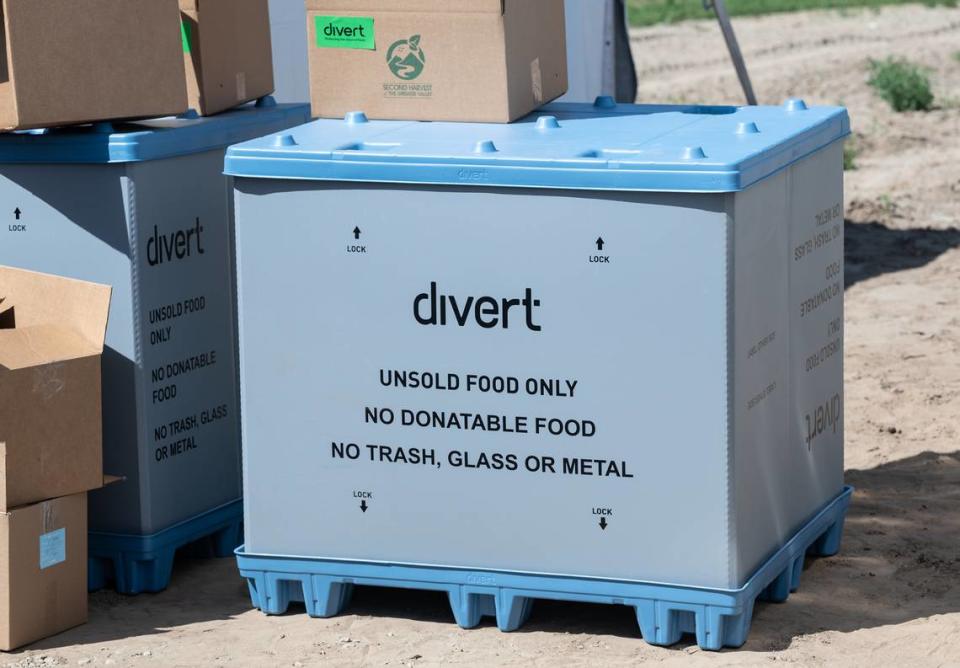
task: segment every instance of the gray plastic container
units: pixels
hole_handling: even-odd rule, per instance
[[[736,590],[843,492],[843,214],[842,140],[850,130],[843,108],[808,108],[798,100],[779,107],[629,106],[602,99],[595,105],[554,105],[511,125],[369,122],[359,112],[341,120],[322,120],[229,149],[226,168],[236,179],[246,543],[241,560],[262,605],[276,613],[276,582],[335,584],[386,580],[383,565],[424,569],[397,586],[425,587],[443,572],[466,591],[507,597],[538,595],[497,589],[504,574],[551,578],[617,599],[616,586],[602,587],[595,580]],[[299,575],[277,574],[271,556],[291,559]]]
[[[114,287],[103,362],[104,470],[126,479],[90,494],[90,531],[138,537],[158,532],[241,498],[241,487],[233,271],[231,179],[221,173],[225,149],[230,144],[302,123],[309,115],[304,105],[277,105],[268,99],[210,118],[187,117],[0,135],[0,197],[10,221],[0,231],[0,263],[108,284]]]

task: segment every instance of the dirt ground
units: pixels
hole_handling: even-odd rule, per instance
[[[442,594],[360,589],[348,614],[331,620],[309,619],[299,608],[282,617],[266,617],[253,609],[232,560],[179,560],[169,591],[129,598],[102,591],[92,596],[90,624],[0,658],[0,665],[247,666],[627,665],[648,662],[697,665],[743,665],[960,666],[960,248],[960,59],[960,11],[916,5],[873,11],[806,13],[737,20],[737,28],[762,103],[775,103],[799,95],[809,103],[843,103],[850,108],[859,153],[856,170],[847,172],[846,458],[848,482],[857,487],[840,556],[811,563],[799,591],[784,604],[759,604],[748,644],[741,650],[705,653],[688,640],[672,648],[655,648],[642,641],[629,608],[538,602],[531,621],[521,632],[502,634],[490,623],[469,632],[456,627]],[[716,27],[706,21],[638,30],[633,34],[643,101],[739,102],[735,80]],[[931,68],[939,106],[929,113],[894,114],[865,86],[867,58],[904,55]]]

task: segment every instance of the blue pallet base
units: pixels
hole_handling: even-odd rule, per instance
[[[119,593],[132,595],[147,592],[158,592],[167,588],[170,582],[175,554],[185,547],[193,556],[229,557],[242,542],[243,503],[239,500],[224,505],[151,535],[136,535],[90,532],[88,536],[88,591],[96,591],[112,584]]]
[[[839,551],[844,520],[853,490],[849,486],[818,513],[755,572],[741,589],[728,590],[558,576],[287,557],[247,554],[241,546],[236,552],[241,575],[247,579],[253,605],[268,614],[284,614],[291,602],[303,602],[310,617],[329,617],[339,614],[348,605],[354,584],[447,592],[456,622],[463,628],[476,627],[484,616],[495,617],[499,629],[507,632],[516,630],[529,618],[534,598],[624,605],[634,607],[643,639],[654,645],[672,645],[686,633],[695,634],[699,647],[708,650],[743,646],[749,633],[755,600],[782,602],[798,587],[805,556],[832,556]]]

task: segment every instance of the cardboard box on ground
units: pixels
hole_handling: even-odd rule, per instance
[[[314,116],[341,117],[351,111],[364,111],[369,118],[386,119],[489,122],[512,122],[567,91],[564,0],[306,0],[311,93]]]
[[[106,120],[163,116],[183,113],[187,108],[177,0],[2,0],[3,43],[0,47],[0,130],[39,128]]]
[[[85,623],[87,619],[87,494],[83,492],[0,513],[0,650],[10,650]]]
[[[117,479],[102,476],[101,361],[112,288],[102,285],[0,266],[0,650],[10,650],[86,622],[87,614],[87,492]]]
[[[268,0],[180,0],[182,38],[188,93],[189,106],[202,115],[211,115],[270,94],[274,87]]]

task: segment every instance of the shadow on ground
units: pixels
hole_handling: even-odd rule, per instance
[[[90,616],[87,624],[50,638],[40,641],[21,650],[49,650],[74,645],[85,645],[157,634],[166,634],[179,627],[197,623],[230,619],[251,609],[246,583],[239,577],[235,558],[222,558],[196,559],[177,554],[170,588],[158,594],[122,595],[110,590],[102,590],[90,594]]]
[[[847,288],[859,282],[887,273],[919,268],[933,261],[945,252],[960,246],[960,229],[955,228],[941,229],[904,229],[890,228],[879,222],[865,222],[861,223],[845,220],[845,279]]]
[[[621,606],[542,600],[536,600],[531,618],[517,633],[536,632],[559,633],[572,633],[640,638],[640,632],[633,609]],[[446,593],[363,587],[357,587],[348,612],[355,615],[377,617],[388,617],[438,623],[455,623]],[[496,627],[494,617],[484,617],[478,628]]]
[[[804,574],[800,589],[783,604],[765,604],[758,607],[747,649],[764,650],[784,649],[798,636],[825,630],[845,632],[907,622],[933,615],[960,612],[960,551],[957,547],[960,527],[960,452],[945,454],[928,452],[864,471],[848,470],[845,481],[857,489],[849,512],[841,554],[832,558],[815,560]]]
[[[809,560],[798,591],[782,604],[757,604],[749,640],[743,651],[775,651],[785,649],[799,636],[826,630],[843,632],[901,623],[933,615],[960,611],[960,552],[957,547],[960,526],[960,452],[943,455],[929,452],[864,471],[848,470],[846,480],[857,488],[848,516],[843,548],[837,557]],[[33,651],[165,633],[188,624],[228,619],[251,610],[250,601],[233,559],[178,559],[171,588],[161,594],[126,597],[107,591],[91,594],[91,623],[30,646]],[[641,638],[632,609],[626,607],[537,601],[530,620],[519,633],[548,633]],[[444,593],[358,587],[346,615],[395,618],[454,625],[454,619]],[[288,615],[304,614],[302,605],[292,605]],[[694,639],[687,636],[676,648],[690,647]],[[493,619],[484,619],[483,626],[493,626]]]
[[[848,516],[842,551],[836,558],[809,559],[798,591],[782,604],[758,603],[751,632],[745,651],[774,651],[786,649],[797,637],[826,630],[844,632],[906,622],[933,615],[960,611],[960,553],[957,549],[960,519],[960,452],[947,454],[925,453],[865,471],[849,470],[845,480],[857,488]],[[545,601],[536,601],[530,621],[519,632],[562,633],[640,638],[633,610],[625,607]],[[389,617],[453,624],[452,614],[444,594],[358,587],[349,614]],[[682,649],[694,644],[690,636],[675,647]],[[486,618],[482,625],[493,626],[493,619]]]

